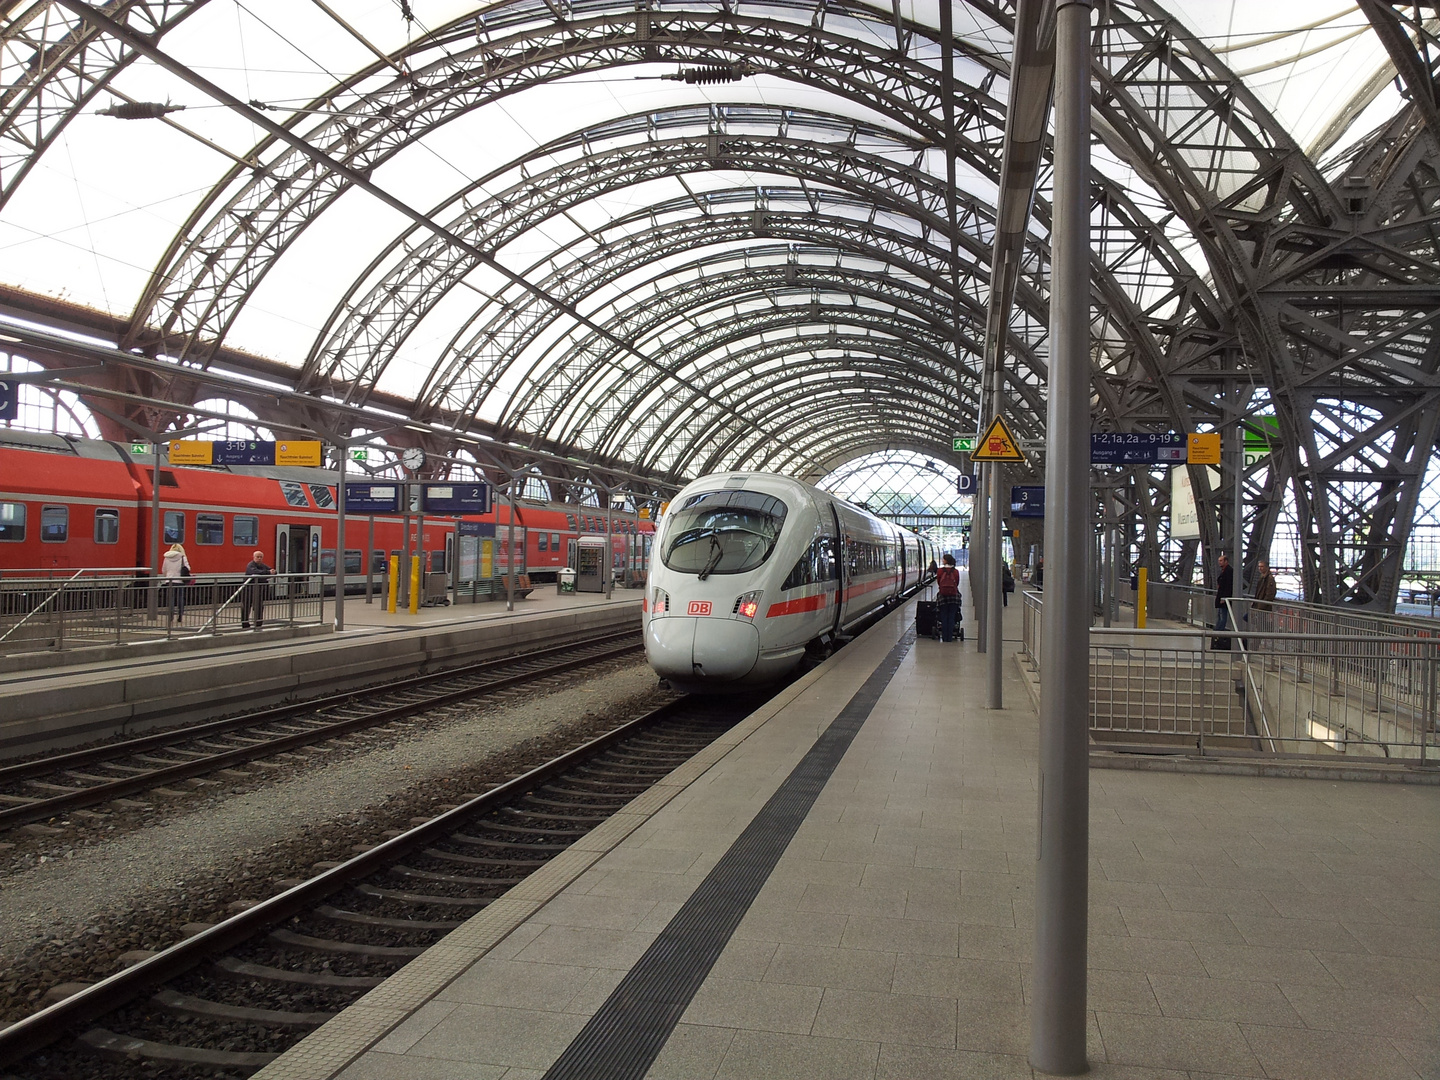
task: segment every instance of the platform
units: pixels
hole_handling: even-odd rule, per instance
[[[1036,716],[1016,676],[1008,678],[1006,711],[983,709],[984,659],[967,646],[907,641],[910,604],[734,728],[727,736],[265,1069],[256,1080],[458,1080],[580,1077],[721,1078],[1026,1078],[1035,836]],[[1091,1076],[1145,1080],[1263,1076],[1321,1080],[1435,1077],[1440,1069],[1440,793],[1434,787],[1111,770],[1092,772],[1089,1021]]]
[[[504,602],[424,608],[415,614],[386,612],[381,604],[350,597],[346,603],[346,631],[331,633],[334,600],[327,601],[325,627],[280,628],[158,641],[153,651],[137,645],[112,650],[75,650],[64,667],[0,673],[0,757],[21,753],[42,734],[52,746],[72,745],[123,731],[133,731],[348,688],[476,661],[579,632],[596,633],[631,625],[639,631],[642,592],[618,589],[609,600],[600,594],[556,594],[554,587],[534,592],[508,612]],[[85,652],[103,653],[88,661]]]

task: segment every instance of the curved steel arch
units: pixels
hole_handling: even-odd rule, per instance
[[[934,183],[921,186],[921,170],[892,158],[923,153],[924,146],[902,133],[813,111],[747,106],[681,107],[654,111],[571,134],[535,149],[449,197],[431,216],[447,212],[446,229],[492,251],[546,219],[610,192],[660,178],[726,170],[769,171],[842,190],[852,199],[917,219],[917,231],[943,227],[943,195]],[[325,341],[312,350],[306,381],[337,380],[342,383],[374,383],[373,368],[387,358],[435,302],[476,267],[473,257],[438,237],[407,228],[381,252],[327,322]],[[982,264],[988,251],[983,203],[965,198],[961,244],[973,264]],[[495,179],[518,174],[521,179],[481,200],[474,196]],[[401,251],[405,255],[384,274],[376,274]],[[371,282],[357,301],[351,299],[362,284]]]
[[[643,424],[627,420],[626,410],[594,411],[595,400],[584,403],[590,414],[574,416],[568,429],[579,439],[598,429],[595,437],[628,435],[627,443],[631,445],[653,427],[652,442],[673,418],[689,414],[708,417],[719,423],[724,417],[703,409],[701,395],[711,384],[732,381],[758,358],[741,344],[750,340],[772,342],[767,336],[790,330],[796,335],[773,340],[773,348],[781,352],[806,352],[806,340],[800,329],[824,324],[824,342],[865,341],[869,351],[884,351],[897,362],[893,375],[898,381],[919,370],[933,376],[938,389],[949,386],[955,424],[960,422],[951,379],[945,369],[945,336],[937,334],[926,343],[923,324],[901,324],[889,313],[875,312],[863,316],[858,308],[807,308],[756,312],[749,318],[737,317],[709,334],[698,334],[681,354],[671,356],[674,368],[685,373],[685,383],[698,388],[689,395],[661,393],[669,380],[659,376],[633,392],[633,400],[643,402],[657,395],[666,400],[666,408],[647,409]],[[747,373],[750,385],[764,385],[765,376]],[[727,386],[726,398],[732,405],[731,412],[740,411],[736,398]],[[785,426],[786,438],[766,440],[780,445],[789,440],[792,427]],[[870,332],[862,338],[852,332],[857,328]],[[637,458],[649,460],[643,451]]]
[[[564,18],[532,0],[518,0],[463,17],[393,56],[411,72],[409,78],[389,78],[366,92],[361,87],[390,72],[379,61],[321,96],[287,126],[357,171],[370,173],[423,134],[477,107],[524,88],[586,72],[657,60],[662,41],[666,60],[682,63],[745,62],[778,77],[814,82],[937,142],[941,132],[933,66],[917,55],[900,55],[867,37],[838,34],[836,12],[893,30],[891,20],[863,7],[781,0],[766,6],[767,17],[674,7],[637,10],[611,0],[576,2]],[[349,184],[268,138],[250,154],[265,165],[259,172],[233,168],[191,216],[162,261],[134,314],[131,335],[137,345],[150,326],[179,358],[201,360],[222,339],[237,310],[276,258]],[[960,106],[959,133],[969,141],[999,140],[1003,106],[975,84]],[[960,40],[957,50],[986,75],[1003,70],[1003,61]],[[932,28],[904,22],[915,38],[934,37]],[[306,112],[336,113],[306,127]]]

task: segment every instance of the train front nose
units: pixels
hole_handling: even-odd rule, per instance
[[[647,660],[657,674],[677,685],[715,684],[740,680],[750,673],[757,661],[759,652],[759,635],[755,626],[748,621],[680,616],[651,618],[647,628],[645,644]]]

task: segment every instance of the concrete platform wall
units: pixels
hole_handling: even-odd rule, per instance
[[[602,606],[588,606],[538,615],[433,626],[398,632],[345,634],[269,645],[223,648],[210,653],[122,666],[0,681],[0,759],[165,725],[219,717],[282,701],[303,699],[411,675],[457,667],[572,635],[639,626],[639,599]]]

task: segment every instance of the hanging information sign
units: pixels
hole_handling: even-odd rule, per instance
[[[347,483],[345,487],[346,509],[348,513],[364,515],[399,513],[401,501],[401,486],[397,484]]]
[[[490,486],[483,482],[462,483],[429,483],[421,485],[421,507],[427,512],[447,514],[484,514],[490,511]]]
[[[11,381],[0,381],[0,420],[11,421],[18,419],[19,401],[19,384]]]
[[[1187,451],[1186,436],[1173,433],[1155,433],[1091,432],[1091,463],[1097,465],[1124,465],[1179,464],[1185,462]]]
[[[177,440],[168,443],[168,460],[171,465],[209,465],[222,463],[214,460],[214,449],[217,444],[211,441]]]
[[[1045,486],[1020,486],[1016,485],[1011,488],[1010,516],[1018,518],[1043,518],[1045,514]]]

